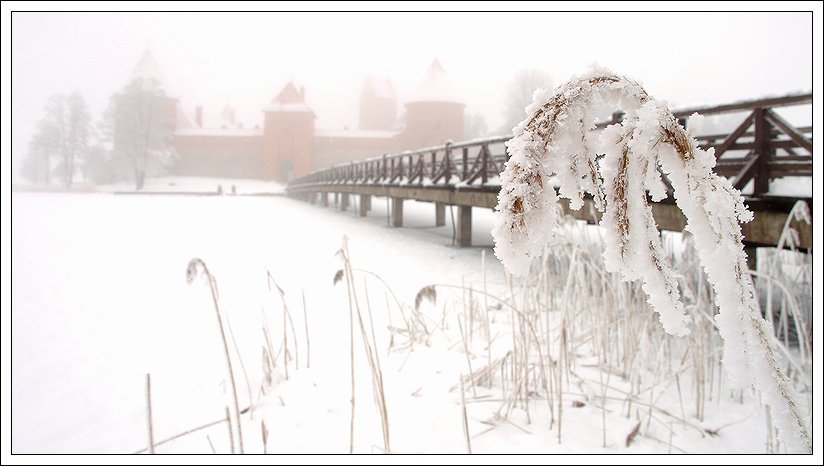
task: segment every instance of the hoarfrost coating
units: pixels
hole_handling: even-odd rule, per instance
[[[668,175],[677,205],[688,219],[685,229],[695,235],[700,260],[716,292],[720,311],[715,321],[724,340],[724,362],[734,384],[740,387],[751,385],[761,391],[775,418],[774,422],[790,452],[811,451],[811,437],[775,351],[771,325],[761,318],[746,261],[739,223],[753,219],[740,194],[727,179],[714,174],[714,150],[700,150],[694,138],[679,125],[665,103],[652,99],[638,83],[599,67],[559,87],[555,92],[536,91],[533,103],[526,108],[527,117],[514,130],[514,138],[506,143],[511,157],[502,176],[494,230],[495,254],[512,273],[524,276],[551,236],[558,222],[555,205],[559,196],[569,200],[570,209],[582,208],[585,194],[591,194],[595,208],[603,213],[601,224],[606,230],[604,258],[607,271],[620,272],[625,280],[639,280],[667,333],[685,336],[689,331],[676,280],[662,248],[647,195],[657,201],[666,197],[661,173]],[[625,111],[625,119],[596,134],[595,117],[604,109],[617,109]],[[558,194],[547,182],[552,176],[558,180]]]

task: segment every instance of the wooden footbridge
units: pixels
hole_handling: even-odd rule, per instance
[[[292,180],[286,188],[289,196],[328,206],[330,193],[334,194],[334,201],[343,211],[349,208],[350,196],[360,196],[359,214],[364,217],[371,207],[371,196],[383,196],[391,199],[391,227],[403,227],[403,205],[405,200],[433,202],[435,206],[435,226],[445,225],[445,206],[457,206],[456,244],[460,246],[471,246],[472,207],[495,208],[500,187],[498,177],[508,157],[504,143],[511,135],[442,145],[333,166]],[[736,188],[743,190],[746,203],[755,214],[755,220],[742,226],[746,246],[776,246],[792,206],[802,200],[812,209],[812,197],[783,196],[771,190],[771,180],[788,176],[811,177],[813,168],[812,127],[794,127],[773,109],[780,107],[794,107],[811,112],[812,94],[802,94],[708,107],[684,109],[673,113],[686,126],[692,113],[710,116],[729,113],[743,115],[743,121],[730,133],[697,136],[700,146],[706,149],[714,146],[717,159],[716,172],[731,179]],[[686,221],[670,194],[665,200],[652,204],[658,225],[662,230],[683,231]],[[792,220],[791,224],[799,233],[799,249],[812,248],[812,225]],[[596,212],[590,198],[582,210],[571,211],[562,199],[566,214],[594,223]],[[599,128],[621,120],[621,115],[616,113],[610,121],[602,123]]]

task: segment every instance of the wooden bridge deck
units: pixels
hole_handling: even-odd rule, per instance
[[[403,200],[410,199],[435,203],[435,225],[443,225],[445,205],[458,206],[456,243],[463,247],[471,244],[471,212],[472,207],[493,208],[497,205],[498,177],[508,157],[503,143],[512,136],[503,136],[444,145],[378,157],[319,170],[291,181],[287,187],[287,195],[315,202],[319,196],[321,205],[329,205],[328,193],[334,193],[341,209],[348,209],[350,195],[361,195],[360,213],[363,217],[371,206],[371,196],[384,196],[392,199],[392,227],[401,227],[403,223]],[[712,115],[735,112],[746,112],[743,120],[731,133],[702,135],[697,138],[702,148],[715,148],[717,160],[716,173],[730,178],[736,189],[747,189],[746,203],[755,214],[755,220],[741,226],[748,246],[775,246],[787,220],[788,214],[797,201],[804,201],[812,209],[812,198],[778,196],[770,193],[770,180],[787,176],[812,176],[812,127],[795,127],[773,110],[778,107],[811,105],[812,94],[801,94],[710,107],[685,109],[673,113],[686,126],[691,114]],[[665,200],[652,204],[658,227],[664,230],[683,231],[686,221],[670,194]],[[791,225],[798,231],[801,249],[812,248],[812,225],[792,220]],[[595,223],[597,213],[589,199],[583,209],[574,212],[562,201],[566,213],[580,219]],[[599,127],[621,120],[620,114],[614,114],[611,122],[603,122]]]

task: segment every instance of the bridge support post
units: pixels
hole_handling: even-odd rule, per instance
[[[445,226],[445,203],[435,202],[435,218],[436,216],[435,222],[436,226]]]
[[[309,205],[313,205],[316,203],[317,197],[317,193],[309,193],[308,196],[308,202],[311,204]]]
[[[348,209],[349,205],[349,194],[347,193],[341,193],[340,209],[341,211],[345,211]]]
[[[403,226],[403,204],[404,200],[403,198],[393,197],[392,200],[392,227],[398,228]]]
[[[339,193],[334,193],[334,204],[336,207],[339,203]]]
[[[471,246],[472,230],[472,206],[462,206],[458,206],[456,240],[458,247],[466,247]]]
[[[371,204],[371,195],[365,194],[360,194],[359,213],[359,217],[366,217],[367,213],[369,209],[369,205]]]
[[[327,192],[321,192],[320,195],[320,203],[322,207],[328,207],[329,203],[328,194]]]
[[[757,170],[753,178],[753,195],[758,196],[763,195],[769,191],[769,173],[768,162],[772,157],[772,151],[769,146],[770,139],[769,128],[766,121],[763,108],[757,108],[753,110],[754,126],[754,150],[758,159],[756,162]]]

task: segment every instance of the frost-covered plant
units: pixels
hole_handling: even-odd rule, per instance
[[[753,219],[740,194],[727,179],[716,175],[714,149],[700,149],[692,134],[682,128],[664,102],[652,99],[638,83],[604,69],[595,69],[581,77],[575,77],[554,92],[538,91],[526,112],[528,116],[514,130],[514,137],[506,143],[510,156],[502,176],[494,234],[496,256],[516,276],[528,273],[532,259],[538,256],[558,225],[557,197],[567,198],[572,209],[582,208],[585,194],[591,195],[596,209],[603,213],[601,224],[606,230],[604,258],[607,271],[620,272],[624,280],[639,280],[667,333],[678,335],[689,334],[688,319],[684,312],[675,277],[663,250],[649,200],[658,201],[667,196],[661,173],[669,177],[676,203],[687,218],[686,230],[693,233],[700,260],[716,292],[719,311],[716,321],[725,343],[724,364],[735,387],[756,386],[772,410],[775,424],[789,451],[811,451],[811,437],[774,348],[772,325],[761,318],[743,247],[740,223]],[[594,133],[596,115],[617,108],[624,110],[625,120]]]
[[[240,453],[244,454],[244,449],[240,415],[241,413],[239,405],[233,368],[227,341],[226,333],[224,329],[224,319],[218,301],[217,285],[213,275],[211,273],[203,260],[194,257],[188,264],[186,273],[187,283],[192,284],[201,274],[207,279],[216,313],[221,334],[224,352],[226,358],[229,374],[235,411],[236,427],[237,430]],[[232,446],[234,453],[234,443],[230,442]]]

